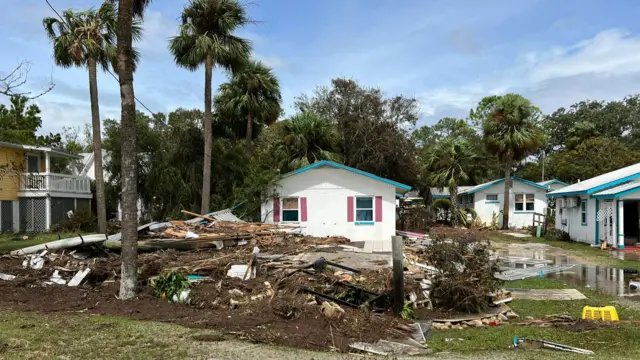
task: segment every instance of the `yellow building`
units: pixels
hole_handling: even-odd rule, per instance
[[[47,231],[53,225],[66,219],[69,211],[74,211],[81,207],[89,206],[92,197],[91,188],[91,179],[85,176],[78,176],[77,167],[72,165],[78,160],[82,160],[82,156],[70,154],[53,148],[0,142],[0,230],[4,232],[15,231]],[[62,171],[69,174],[52,172],[52,163],[62,159],[71,164]]]

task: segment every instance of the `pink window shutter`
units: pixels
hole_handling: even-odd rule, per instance
[[[273,221],[276,222],[280,222],[280,203],[279,198],[275,197],[274,199],[273,197]]]
[[[375,199],[375,222],[382,222],[383,218],[383,206],[382,197],[380,196],[376,196]]]
[[[347,221],[350,222],[354,222],[354,197],[347,197]]]
[[[307,198],[305,197],[301,197],[300,200],[301,216],[301,220],[302,222],[306,222],[308,218],[307,205]]]

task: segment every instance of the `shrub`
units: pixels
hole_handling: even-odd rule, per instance
[[[428,263],[440,270],[433,278],[431,296],[434,306],[446,310],[452,310],[473,313],[486,311],[488,304],[487,295],[494,292],[501,286],[502,282],[493,276],[499,271],[496,261],[490,259],[489,243],[472,236],[451,239],[435,238],[431,246],[426,248],[425,253]]]
[[[156,296],[164,300],[171,301],[175,296],[179,298],[179,294],[190,287],[188,280],[184,275],[176,271],[171,272],[157,277],[151,282],[151,287],[153,288]]]
[[[550,240],[558,241],[571,242],[572,240],[567,232],[555,229],[553,229],[548,231],[547,232],[545,236],[545,237]]]
[[[82,207],[75,211],[71,217],[59,223],[52,226],[51,229],[52,232],[69,232],[73,233],[78,232],[96,232],[96,219],[93,215],[90,208],[86,207]]]

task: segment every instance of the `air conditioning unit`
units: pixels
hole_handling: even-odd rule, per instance
[[[557,203],[557,207],[560,208],[565,208],[567,207],[566,204],[567,203],[565,198],[559,198]]]
[[[580,198],[578,197],[568,197],[570,198],[566,198],[566,206],[567,208],[571,208],[578,207],[580,202]]]

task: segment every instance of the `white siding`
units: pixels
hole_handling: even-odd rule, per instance
[[[521,228],[531,226],[533,222],[533,213],[546,214],[547,203],[546,196],[546,192],[543,190],[519,181],[512,181],[512,189],[510,189],[509,208],[510,206],[509,217],[509,228]],[[492,216],[494,212],[498,214],[503,209],[504,191],[504,182],[501,182],[487,188],[479,191],[475,193],[475,209],[481,221],[488,225],[491,224]],[[515,193],[534,194],[534,211],[515,211]],[[487,201],[486,199],[489,194],[498,196],[497,202]],[[502,225],[502,215],[499,215],[499,224]]]
[[[560,200],[556,198],[556,229],[568,232],[572,240],[590,244],[595,244],[596,223],[596,200],[588,198],[588,195],[579,196],[580,200],[577,207],[567,208],[560,208],[558,201]],[[581,212],[580,201],[587,199],[587,221],[586,225],[582,224],[581,217]],[[566,218],[566,225],[562,225],[562,220]]]
[[[293,175],[282,179],[276,191],[279,198],[290,197],[307,197],[308,221],[299,223],[303,233],[308,235],[321,237],[328,236],[343,236],[348,238],[352,241],[368,241],[374,251],[391,251],[391,237],[395,235],[396,206],[395,187],[376,180],[341,169],[324,166]],[[347,197],[361,195],[382,196],[382,222],[376,222],[372,225],[359,225],[347,222]],[[269,199],[261,206],[261,218],[266,223],[273,223],[273,200]]]

